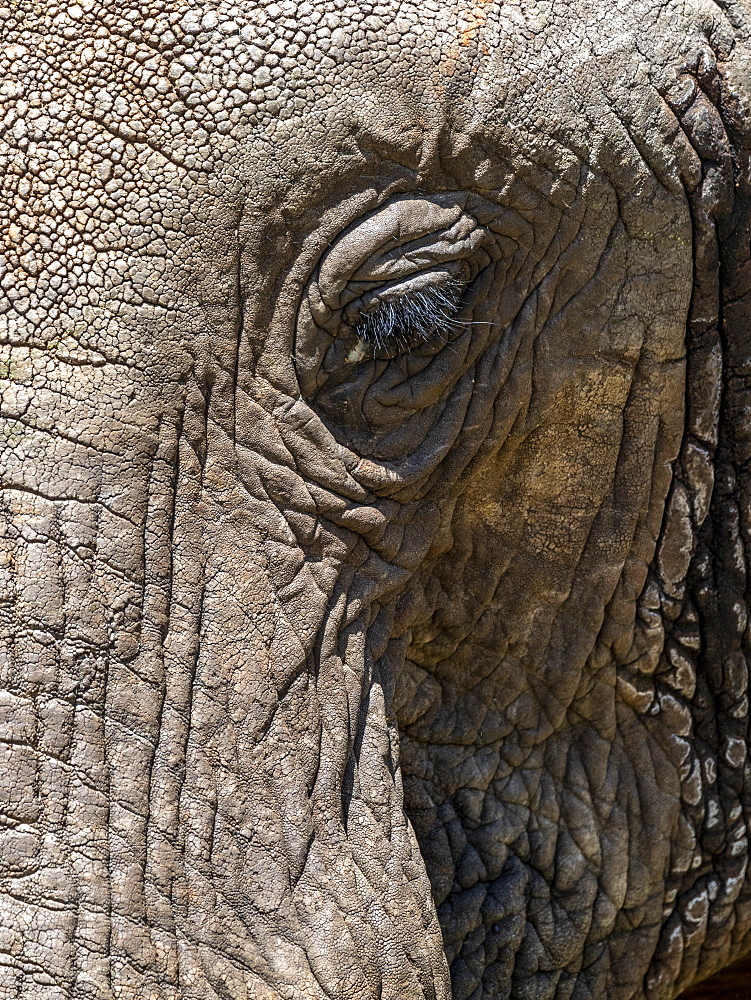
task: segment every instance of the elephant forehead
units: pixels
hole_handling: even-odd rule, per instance
[[[33,103],[12,124],[32,141],[71,131],[55,97],[73,96],[77,120],[101,125],[121,141],[147,145],[186,170],[236,173],[259,195],[292,180],[302,192],[328,171],[340,174],[347,161],[372,151],[403,166],[422,168],[451,133],[465,138],[495,132],[510,150],[544,158],[568,148],[584,159],[597,159],[602,143],[642,146],[642,153],[660,137],[656,92],[701,50],[725,52],[730,43],[717,7],[708,0],[682,4],[643,0],[629,5],[596,3],[590,0],[560,6],[544,0],[360,4],[295,2],[166,4],[154,1],[133,6],[84,0],[79,4],[47,4],[24,17],[5,49],[4,97]],[[22,69],[27,62],[40,67],[39,73]]]
[[[590,163],[628,189],[657,181],[677,191],[686,178],[698,179],[696,156],[675,141],[675,121],[664,103],[682,73],[695,73],[727,55],[732,45],[729,28],[713,2],[667,3],[645,0],[627,5],[586,2],[556,6],[544,0],[498,3],[356,5],[335,8],[317,4],[242,8],[223,31],[216,15],[203,16],[200,31],[185,36],[192,51],[170,64],[169,75],[181,100],[198,114],[203,106],[230,119],[217,127],[236,144],[228,160],[258,204],[291,187],[302,209],[326,184],[376,158],[440,186],[498,186],[505,170],[543,165],[561,173],[575,161]]]

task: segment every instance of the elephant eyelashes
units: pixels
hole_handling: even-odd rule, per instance
[[[455,318],[460,306],[465,285],[451,276],[443,284],[428,284],[398,298],[387,299],[378,303],[376,307],[365,313],[353,327],[353,332],[362,345],[366,346],[375,357],[382,355],[391,356],[402,351],[408,351],[439,336],[444,341],[448,332],[462,328]],[[357,360],[358,346],[346,358],[351,362]]]

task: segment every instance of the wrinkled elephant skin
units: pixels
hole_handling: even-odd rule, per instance
[[[751,950],[748,723],[751,400],[751,7],[746,0],[485,0],[220,2],[11,0],[0,12],[0,350],[2,550],[0,561],[0,1000],[664,1000]]]

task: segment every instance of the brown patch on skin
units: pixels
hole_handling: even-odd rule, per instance
[[[458,19],[459,24],[458,39],[458,45],[451,45],[447,50],[440,69],[442,75],[450,77],[455,75],[460,56],[460,49],[469,47],[476,42],[477,34],[486,22],[488,14],[487,9],[494,0],[477,0],[474,4],[459,12]],[[490,56],[490,49],[487,44],[483,43],[478,48],[484,57]]]
[[[473,42],[477,33],[483,26],[487,18],[487,9],[493,0],[476,0],[476,2],[469,7],[465,13],[460,13],[459,22],[465,26],[460,29],[460,42],[461,46],[466,47],[470,46]]]
[[[460,49],[453,44],[447,51],[444,59],[441,64],[440,68],[441,74],[448,77],[452,77],[455,74],[459,56]]]

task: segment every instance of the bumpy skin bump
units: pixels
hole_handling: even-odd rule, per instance
[[[11,1000],[490,1000],[665,1000],[751,949],[748,625],[751,259],[751,13],[746,0],[387,2],[50,2],[0,8],[1,325],[0,998]]]

